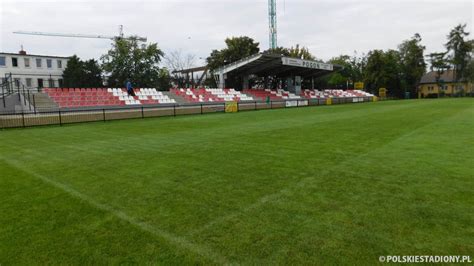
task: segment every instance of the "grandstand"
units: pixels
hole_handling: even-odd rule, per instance
[[[177,100],[153,88],[146,88],[134,89],[136,96],[129,96],[124,88],[46,88],[42,90],[61,108],[99,107],[118,106],[152,105],[169,104],[176,104]],[[273,90],[269,89],[246,89],[241,92],[234,89],[202,88],[180,88],[178,89],[170,89],[171,94],[182,98],[187,103],[196,103],[229,102],[234,101],[238,102],[261,101],[265,101],[268,99],[274,101],[294,100],[301,99],[349,98],[356,97],[372,97],[372,94],[358,90],[325,90],[321,91],[317,90],[304,90],[299,96],[293,93],[282,89]]]

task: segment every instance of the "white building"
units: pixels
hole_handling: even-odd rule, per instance
[[[0,52],[0,72],[1,84],[11,75],[11,80],[14,81],[16,86],[23,86],[29,89],[47,87],[63,87],[63,72],[66,67],[69,57],[50,56],[40,55],[31,55],[22,50],[18,54],[12,53],[4,53]]]

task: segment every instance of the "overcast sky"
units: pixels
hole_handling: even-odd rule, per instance
[[[21,44],[28,53],[39,54],[69,56],[75,54],[84,59],[98,58],[110,48],[110,41],[99,39],[84,39],[34,36],[11,34],[15,30],[63,33],[73,33],[114,35],[118,34],[118,25],[123,24],[126,35],[133,34],[148,37],[149,42],[157,42],[165,52],[180,49],[185,53],[190,53],[203,58],[207,57],[212,49],[224,48],[224,38],[231,36],[249,36],[259,42],[261,50],[268,49],[268,19],[267,0],[154,0],[137,1],[111,0],[52,0],[44,1],[40,0],[28,1],[0,0],[0,52],[18,52]],[[441,1],[400,0],[394,1],[378,0],[362,0],[358,1],[344,0],[277,0],[278,26],[278,45],[288,47],[298,43],[309,48],[310,52],[324,60],[343,54],[364,53],[373,49],[395,49],[403,40],[408,39],[415,33],[420,33],[427,52],[442,51],[449,30],[460,23],[468,23],[468,32],[472,32],[474,7],[472,1],[453,0]]]

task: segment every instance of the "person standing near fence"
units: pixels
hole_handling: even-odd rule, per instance
[[[126,86],[127,92],[129,96],[135,96],[134,89],[133,91],[132,83],[128,80],[126,84]]]

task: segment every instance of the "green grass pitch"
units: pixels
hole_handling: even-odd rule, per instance
[[[474,99],[444,99],[397,101],[247,112],[130,120],[0,131],[0,265],[63,264],[257,264],[376,264],[380,255],[469,255],[474,256]]]

